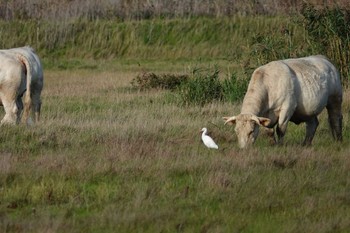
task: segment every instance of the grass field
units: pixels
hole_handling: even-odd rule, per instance
[[[157,71],[186,72],[189,64],[156,62],[142,66],[131,62],[115,64],[115,68],[104,70],[92,67],[78,69],[56,70],[46,70],[43,97],[42,120],[40,124],[30,128],[21,125],[14,127],[2,126],[0,137],[0,232],[349,232],[350,226],[350,140],[348,114],[350,106],[350,93],[346,90],[344,101],[344,143],[334,143],[328,129],[326,114],[321,114],[319,127],[312,147],[300,147],[304,134],[304,125],[296,126],[290,123],[284,146],[270,146],[262,134],[253,148],[244,151],[237,148],[233,127],[224,126],[221,117],[239,113],[240,104],[212,103],[203,107],[181,106],[172,101],[171,92],[159,90],[139,91],[131,87],[130,81],[145,68]],[[218,151],[207,150],[200,140],[200,130],[206,126],[220,147]],[[223,63],[227,70],[231,69],[229,64]]]
[[[139,18],[131,15],[123,20],[102,15],[96,18],[54,18],[70,12],[53,15],[51,21],[35,11],[36,7],[26,9],[30,14],[20,11],[17,20],[9,20],[10,12],[0,23],[0,48],[6,48],[32,45],[44,63],[45,83],[43,93],[42,122],[32,127],[18,126],[1,126],[0,143],[0,232],[222,232],[325,232],[350,232],[350,132],[349,128],[350,90],[344,89],[343,116],[343,143],[335,143],[329,132],[326,113],[320,115],[320,124],[311,147],[301,147],[306,126],[289,124],[284,146],[271,146],[262,132],[253,148],[242,150],[238,149],[233,127],[223,125],[222,117],[240,113],[240,103],[212,102],[203,106],[179,104],[176,92],[152,89],[141,91],[131,85],[132,79],[145,72],[187,74],[198,68],[219,69],[220,80],[233,74],[244,79],[258,66],[272,60],[318,54],[328,55],[341,71],[343,84],[348,85],[349,73],[347,45],[349,44],[348,16],[345,11],[330,11],[320,20],[313,20],[314,16],[320,17],[317,11],[302,15],[242,15],[215,17],[200,16]],[[205,126],[220,147],[218,151],[209,150],[202,144],[200,130]],[[90,9],[99,10],[88,2],[89,8],[80,7],[82,12]],[[18,9],[6,2],[6,9]],[[113,10],[99,13],[114,14]],[[0,108],[0,119],[5,113]],[[50,9],[57,10],[53,3]]]

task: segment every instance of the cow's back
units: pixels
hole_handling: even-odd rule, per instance
[[[3,52],[0,49],[0,83],[5,82],[9,83],[13,77],[11,76],[15,76],[22,73],[22,68],[18,61],[8,54]],[[17,75],[12,75],[12,74],[16,74]]]
[[[43,78],[43,74],[42,65],[40,60],[38,56],[35,52],[33,48],[26,46],[24,47],[14,48],[7,50],[3,50],[6,51],[12,54],[20,54],[26,57],[31,66],[33,70],[32,72],[33,74],[33,79],[34,83],[36,80],[42,80]]]
[[[341,83],[338,70],[335,67],[327,58],[321,55],[313,56],[295,59],[288,59],[283,61],[297,74],[298,81],[306,88],[318,88],[318,86],[323,88],[325,83],[327,84],[327,90],[331,93],[337,92],[341,91]]]
[[[292,71],[296,74],[296,81],[294,85],[294,90],[297,102],[296,115],[305,116],[311,116],[318,115],[324,108],[327,104],[329,96],[340,94],[342,93],[340,80],[338,71],[336,69],[324,56],[312,56],[308,57],[295,59],[289,59],[282,61],[289,66]]]

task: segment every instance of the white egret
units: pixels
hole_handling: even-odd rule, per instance
[[[207,131],[207,128],[202,128],[201,132],[203,132],[202,135],[202,140],[206,147],[207,146],[208,148],[217,149],[218,149],[218,146],[210,136],[206,135]]]

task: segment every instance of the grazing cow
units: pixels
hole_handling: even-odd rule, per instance
[[[271,62],[256,69],[253,74],[243,101],[240,115],[229,117],[224,117],[225,123],[236,124],[235,130],[238,138],[239,147],[244,148],[254,143],[258,135],[259,126],[270,128],[270,135],[276,143],[273,127],[277,125],[276,130],[278,138],[278,143],[282,143],[287,127],[289,120],[299,125],[302,121],[306,123],[306,135],[303,145],[310,145],[319,123],[317,117],[325,107],[327,108],[329,121],[333,137],[337,140],[342,140],[342,114],[341,110],[342,100],[342,88],[339,73],[332,63],[323,56],[318,55],[296,59],[290,59]]]
[[[37,56],[32,48],[28,47],[22,47],[20,48],[16,48],[5,50],[0,50],[0,98],[6,113],[4,118],[0,123],[12,123],[19,122],[23,108],[22,97],[24,94],[24,109],[22,118],[22,122],[29,124],[33,123],[30,118],[30,110],[32,109],[36,122],[38,122],[40,118],[41,102],[41,93],[43,86],[43,75],[42,66],[38,56]]]

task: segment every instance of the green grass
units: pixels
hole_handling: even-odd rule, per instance
[[[258,16],[206,17],[168,18],[156,18],[144,20],[129,20],[121,21],[116,19],[104,18],[93,20],[81,18],[61,20],[38,20],[30,19],[26,20],[0,21],[0,48],[6,48],[17,47],[27,45],[33,46],[41,56],[46,68],[53,69],[110,69],[125,68],[119,65],[124,62],[131,63],[135,69],[145,69],[145,63],[159,63],[166,62],[178,67],[177,63],[185,64],[195,61],[200,63],[205,62],[218,61],[226,63],[233,63],[244,73],[249,74],[256,67],[272,60],[305,56],[312,54],[322,54],[328,56],[339,68],[343,83],[347,85],[350,73],[347,64],[350,56],[346,51],[349,44],[347,22],[347,11],[336,8],[317,9],[312,5],[304,5],[299,14],[290,15]]]
[[[292,17],[279,16],[273,17],[250,17],[234,16],[236,17],[173,19],[160,19],[136,21],[97,20],[93,21],[80,20],[62,21],[0,21],[0,48],[16,47],[30,44],[35,48],[49,67],[69,68],[73,67],[84,68],[79,59],[130,59],[139,62],[150,59],[159,61],[164,60],[196,60],[221,59],[233,61],[246,60],[256,48],[251,46],[257,43],[254,38],[258,35],[265,37],[275,37],[282,51],[276,48],[275,52],[287,55],[296,55],[305,54],[305,48],[294,46],[304,44],[305,40],[303,27],[299,26]],[[284,34],[286,29],[290,31],[290,35]],[[257,62],[252,57],[250,62]]]
[[[130,82],[136,76],[136,72],[106,72],[86,70],[66,71],[46,71],[43,98],[43,118],[40,124],[30,128],[23,126],[3,126],[0,138],[0,232],[234,232],[347,232],[350,226],[349,145],[348,123],[349,99],[347,91],[344,103],[344,143],[334,143],[328,130],[326,114],[321,115],[320,124],[312,147],[300,147],[304,134],[304,126],[289,125],[284,146],[271,147],[261,133],[254,148],[239,151],[232,127],[224,126],[221,117],[238,113],[240,104],[212,103],[202,106],[181,106],[166,100],[167,91],[155,90],[140,92],[132,88]],[[200,141],[200,128],[207,126],[220,147],[220,151],[209,151]]]

